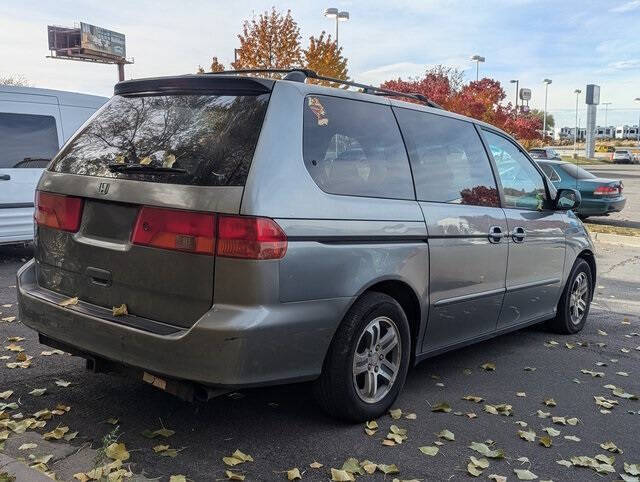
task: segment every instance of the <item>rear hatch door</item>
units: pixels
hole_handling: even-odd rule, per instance
[[[245,183],[268,103],[271,81],[200,75],[124,82],[116,86],[116,94],[86,126],[57,155],[39,185],[39,196],[44,196],[42,215],[46,220],[47,203],[62,211],[69,205],[69,217],[78,216],[77,229],[59,229],[44,222],[37,227],[36,254],[38,282],[41,287],[108,309],[125,304],[130,315],[188,328],[212,306],[215,257],[210,243],[215,234],[215,212],[238,213]],[[81,213],[76,212],[78,201]]]

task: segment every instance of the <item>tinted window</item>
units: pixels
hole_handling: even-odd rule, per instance
[[[499,206],[498,192],[489,161],[477,131],[471,123],[447,117],[408,109],[399,108],[395,110],[408,150],[415,181],[417,195],[419,200],[428,201],[489,206]]]
[[[0,168],[29,167],[45,167],[59,149],[55,118],[51,116],[8,113],[0,113]]]
[[[548,178],[552,181],[559,181],[560,177],[552,166],[552,165],[544,163],[539,163],[539,165],[542,170]]]
[[[116,96],[107,105],[55,160],[51,167],[52,171],[92,176],[132,179],[167,183],[212,186],[239,186],[245,183],[266,110],[269,96],[265,94],[260,96],[177,95],[161,96]],[[139,170],[147,166],[158,168],[173,168],[178,172],[122,172],[118,165],[130,165]]]
[[[563,165],[562,163],[561,168],[572,177],[576,179],[593,179],[597,177],[584,169],[577,166],[573,164],[568,163]]]
[[[414,199],[410,169],[404,145],[394,116],[389,106],[328,96],[310,96],[305,99],[304,112],[304,135],[303,148],[305,165],[318,186],[327,193],[387,198]]]
[[[543,177],[528,158],[524,155],[516,145],[506,138],[488,131],[484,131],[486,139],[496,163],[505,198],[505,207],[532,209],[543,209],[546,195]]]

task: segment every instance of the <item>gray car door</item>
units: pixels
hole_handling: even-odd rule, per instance
[[[553,316],[560,293],[565,255],[565,217],[562,212],[552,210],[543,174],[516,143],[499,133],[482,129],[496,166],[503,196],[503,208],[506,215],[509,232],[509,251],[505,298],[498,325],[498,329],[520,324],[525,324],[533,320]]]
[[[458,119],[410,109],[395,108],[409,154],[417,195],[427,226],[429,250],[429,317],[423,344],[423,352],[433,352],[492,333],[495,329],[504,295],[508,248],[506,239],[507,225],[505,215],[500,206],[499,193],[489,160],[474,124]]]

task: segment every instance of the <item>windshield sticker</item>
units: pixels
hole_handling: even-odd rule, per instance
[[[327,126],[329,122],[324,107],[318,98],[314,97],[308,97],[308,105],[309,107],[317,117],[317,124],[320,126]]]

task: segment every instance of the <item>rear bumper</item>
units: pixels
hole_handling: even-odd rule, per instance
[[[589,199],[582,202],[578,209],[578,213],[582,215],[603,215],[614,212],[618,212],[622,210],[626,203],[626,198],[622,197],[607,199],[606,198],[600,199]]]
[[[273,306],[250,306],[216,305],[189,329],[175,327],[160,334],[146,326],[125,324],[98,316],[102,308],[84,303],[69,307],[60,307],[55,298],[56,294],[39,288],[35,281],[35,262],[32,260],[20,269],[17,276],[18,298],[21,321],[39,333],[76,349],[87,356],[98,356],[114,362],[142,369],[156,374],[218,387],[237,388],[282,383],[312,379],[320,374],[325,354],[338,324],[351,302],[352,298],[339,298],[280,304]]]

